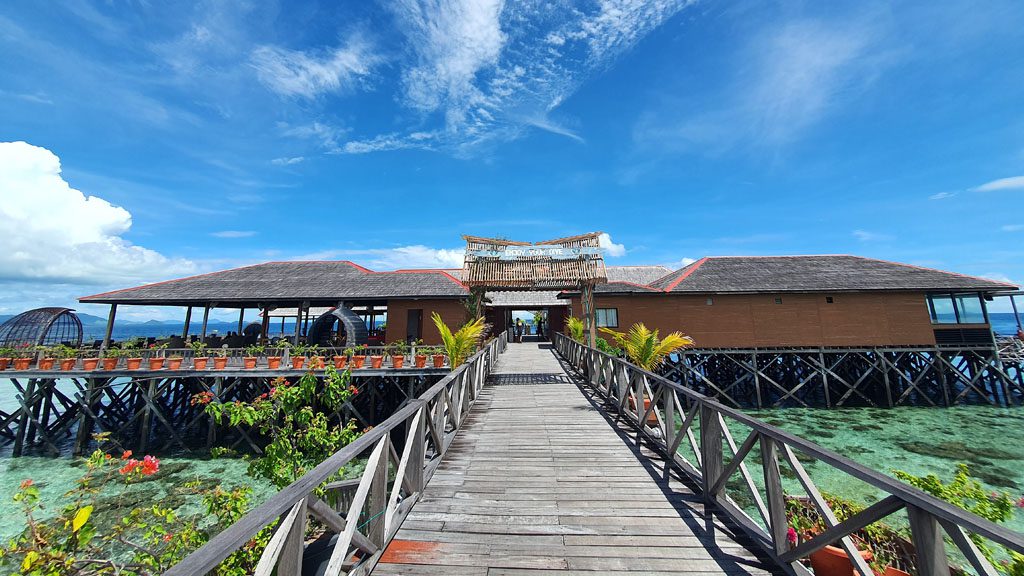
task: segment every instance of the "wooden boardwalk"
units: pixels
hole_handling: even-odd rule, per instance
[[[375,575],[408,575],[427,574],[501,576],[557,574],[615,575],[620,574],[765,574],[782,572],[754,553],[718,521],[704,517],[702,501],[681,481],[664,479],[663,464],[636,449],[624,436],[631,432],[610,422],[566,373],[549,345],[513,344],[499,358],[497,368],[444,459],[374,571]]]

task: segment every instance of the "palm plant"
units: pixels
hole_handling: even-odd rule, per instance
[[[650,330],[642,323],[636,323],[626,332],[618,332],[602,326],[601,331],[613,337],[618,345],[624,350],[628,358],[637,366],[645,370],[652,371],[658,367],[668,355],[676,350],[692,345],[694,340],[677,331],[670,333],[660,340],[658,330]]]
[[[482,336],[484,328],[484,318],[480,317],[467,323],[453,333],[437,312],[432,312],[432,319],[441,336],[443,346],[448,354],[450,366],[454,369],[463,363],[472,352]]]
[[[566,326],[569,331],[569,334],[572,339],[583,344],[584,338],[584,326],[583,322],[580,318],[572,317],[566,318]]]

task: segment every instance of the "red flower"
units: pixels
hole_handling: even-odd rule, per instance
[[[142,473],[147,476],[154,474],[159,470],[159,460],[151,455],[148,455],[144,457],[142,464]]]
[[[122,475],[129,475],[133,473],[140,467],[141,467],[142,463],[136,459],[129,459],[124,466],[119,469],[119,473]]]
[[[1016,506],[1019,508],[1024,508],[1024,496],[1023,496],[1016,502]]]
[[[354,385],[350,385],[348,389],[348,390],[351,394],[355,395],[359,393],[359,391]]]
[[[168,533],[163,536],[163,542],[170,542],[173,538],[173,534],[169,533]]]
[[[794,528],[789,527],[787,533],[787,541],[791,546],[795,546],[797,543],[797,534]]]
[[[130,458],[133,454],[132,450],[126,450],[121,457],[122,460],[126,460]]]
[[[21,489],[25,489],[32,486],[34,483],[32,479],[26,479],[21,482],[20,487]]]

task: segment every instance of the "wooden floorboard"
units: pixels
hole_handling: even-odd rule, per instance
[[[448,453],[374,571],[374,575],[589,576],[696,574],[763,574],[782,573],[757,555],[717,517],[705,517],[703,502],[682,482],[665,476],[654,460],[644,457],[577,387],[548,345],[510,344]]]

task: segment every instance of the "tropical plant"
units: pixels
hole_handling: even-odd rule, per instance
[[[78,350],[76,348],[62,344],[57,346],[52,349],[52,353],[58,357],[64,359],[69,359],[76,358],[78,354]]]
[[[388,346],[388,351],[389,355],[394,356],[403,356],[407,354],[409,347],[405,340],[397,340]]]
[[[432,312],[432,319],[440,334],[444,348],[449,358],[450,367],[454,369],[463,363],[472,353],[482,336],[484,329],[484,318],[480,317],[465,324],[457,331],[453,333],[437,312]]]
[[[347,357],[350,358],[354,355],[355,351],[352,347],[347,347],[342,351],[342,355]]]
[[[584,343],[584,325],[581,319],[574,317],[570,317],[566,319],[566,328],[568,329],[570,338],[580,343]]]
[[[256,344],[245,347],[245,352],[248,357],[259,357],[263,355],[265,351],[265,347],[263,345]]]
[[[230,350],[225,346],[221,346],[223,347],[213,349],[213,353],[217,356],[223,358],[228,357]]]
[[[301,356],[305,356],[308,351],[310,351],[310,347],[304,344],[300,343],[290,344],[289,343],[288,347],[290,351],[290,355],[294,357]]]
[[[693,344],[693,340],[677,331],[666,335],[663,339],[659,339],[659,330],[649,330],[643,323],[636,323],[626,332],[620,332],[607,328],[601,328],[602,332],[613,337],[618,345],[623,349],[631,362],[643,369],[650,371],[656,369],[664,360],[667,356],[676,350]]]
[[[607,354],[614,356],[619,356],[623,353],[622,349],[611,345],[606,339],[598,337],[596,340],[596,346],[598,350]]]
[[[199,340],[194,340],[188,343],[189,348],[193,351],[194,356],[200,357],[204,354],[207,347],[206,343]]]

